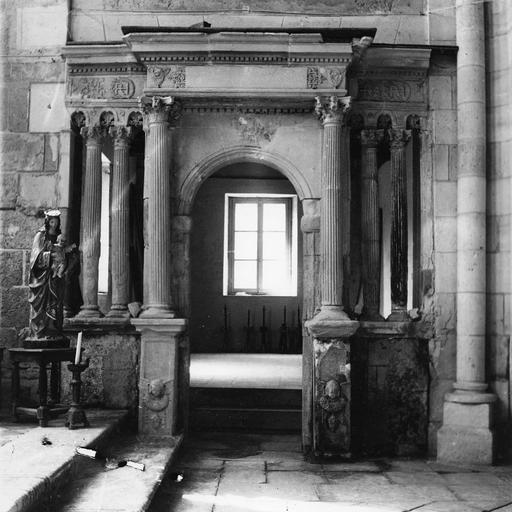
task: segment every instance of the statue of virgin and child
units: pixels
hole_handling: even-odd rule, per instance
[[[29,297],[30,309],[30,335],[25,341],[25,346],[30,346],[34,348],[52,348],[69,346],[69,340],[62,335],[64,289],[66,274],[78,265],[78,252],[75,244],[68,244],[64,236],[61,232],[61,212],[57,210],[47,210],[45,214],[44,226],[39,229],[34,238],[30,258]]]

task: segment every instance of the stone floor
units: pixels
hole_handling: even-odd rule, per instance
[[[463,512],[486,511],[512,512],[512,466],[486,468],[470,467],[452,467],[425,460],[384,459],[347,463],[313,464],[304,461],[300,449],[300,439],[297,435],[195,434],[186,441],[170,473],[163,482],[150,507],[149,512],[396,512],[407,511],[430,512]]]

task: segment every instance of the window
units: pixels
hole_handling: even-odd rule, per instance
[[[264,195],[244,194],[226,194],[224,280],[224,295],[280,295],[295,296],[297,292],[297,230],[296,213],[297,207],[296,196],[271,194]]]

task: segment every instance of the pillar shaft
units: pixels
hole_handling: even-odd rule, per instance
[[[323,261],[322,272],[322,306],[342,306],[342,293],[343,279],[341,245],[342,238],[341,227],[341,146],[342,119],[340,113],[331,113],[325,117],[323,124],[324,128],[322,171],[321,178],[322,184],[321,231],[321,252]]]
[[[361,134],[362,150],[362,172],[361,205],[362,255],[362,272],[364,299],[363,319],[374,321],[384,320],[380,314],[380,274],[381,270],[380,237],[379,197],[378,184],[377,149],[378,142],[382,135],[382,130],[363,130]]]
[[[82,288],[83,304],[78,316],[85,317],[97,317],[101,316],[98,305],[98,267],[100,252],[101,215],[102,168],[101,159],[101,148],[102,130],[97,126],[82,129],[82,134],[86,141],[86,160],[82,199],[80,244],[82,255],[82,276],[81,280]]]
[[[112,305],[108,317],[129,317],[127,305],[130,297],[129,226],[129,133],[125,126],[111,128],[111,134],[114,140],[114,159],[112,177],[111,218],[111,245],[113,249],[111,253],[112,297]]]
[[[390,266],[391,264],[391,295],[392,311],[389,320],[394,321],[407,321],[407,308],[408,288],[407,284],[408,274],[408,224],[407,201],[407,178],[405,158],[405,146],[410,137],[410,131],[389,129],[391,160],[391,171],[392,205]]]
[[[144,261],[145,291],[144,295],[147,299],[144,310],[141,316],[145,318],[171,318],[175,316],[172,305],[171,292],[171,213],[170,188],[171,145],[169,115],[171,108],[171,103],[166,103],[160,98],[155,97],[150,104],[143,104],[144,113],[148,116],[147,123],[149,131],[146,148],[147,158],[144,176],[147,195],[146,201],[145,229],[147,236],[147,248]]]
[[[484,391],[487,387],[485,380],[485,329],[486,293],[486,229],[485,225],[486,205],[485,146],[486,137],[485,114],[485,59],[483,4],[466,1],[459,1],[457,7],[457,43],[463,51],[459,52],[457,65],[458,147],[457,214],[457,381],[455,388],[468,391],[477,390]]]

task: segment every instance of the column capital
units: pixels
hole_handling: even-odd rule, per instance
[[[128,126],[118,125],[114,125],[109,128],[109,134],[112,138],[115,145],[128,145],[131,140],[132,132],[132,128]]]
[[[361,131],[361,146],[369,148],[376,148],[379,142],[383,140],[384,134],[384,130],[380,129],[365,129]]]
[[[315,112],[318,118],[320,119],[324,126],[328,124],[342,124],[346,115],[350,109],[351,103],[351,97],[347,96],[343,97],[332,96],[329,98],[329,102],[324,104],[319,96],[315,97],[316,102],[315,107]]]
[[[409,140],[411,136],[411,130],[395,129],[388,129],[388,133],[390,145],[390,149],[402,149]]]
[[[99,125],[94,125],[92,126],[83,126],[80,131],[81,135],[86,141],[88,143],[93,143],[99,144],[104,136],[104,129]]]
[[[142,96],[139,100],[139,106],[143,113],[148,119],[148,124],[168,122],[171,123],[178,120],[181,115],[181,106],[179,102],[177,102],[175,98],[171,96]]]

